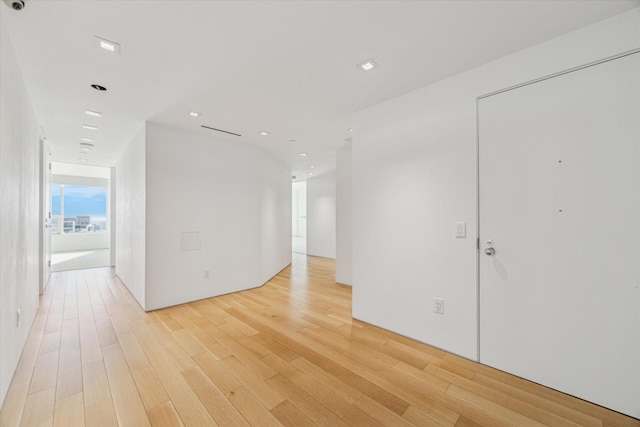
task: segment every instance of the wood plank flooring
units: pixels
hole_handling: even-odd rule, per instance
[[[1,426],[315,426],[457,426],[640,426],[639,421],[352,319],[351,314],[351,288],[334,284],[334,264],[331,260],[294,254],[294,263],[261,288],[182,305],[145,314],[109,268],[54,273],[44,297],[0,416]]]

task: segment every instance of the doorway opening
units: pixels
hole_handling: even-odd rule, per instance
[[[51,218],[50,222],[51,238],[51,271],[62,271],[111,266],[111,226],[110,220],[111,202],[110,198],[111,178],[111,168],[53,162],[51,166]]]
[[[306,185],[306,181],[301,181],[292,183],[292,250],[294,253],[307,254],[307,241],[306,237],[307,233],[307,208]]]

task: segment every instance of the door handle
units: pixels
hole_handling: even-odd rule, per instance
[[[488,247],[484,249],[484,253],[489,256],[490,256],[494,255],[496,251],[495,250],[493,247]]]

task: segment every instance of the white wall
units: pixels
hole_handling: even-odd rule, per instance
[[[0,305],[0,404],[5,401],[5,397],[38,307],[39,281],[39,209],[39,146],[36,117],[23,79],[3,22],[0,26],[0,62],[2,69],[0,77]],[[21,324],[17,325],[17,309],[21,310]]]
[[[146,167],[146,309],[150,310],[260,286],[291,262],[291,172],[262,151],[251,146],[175,129],[147,122]],[[182,250],[182,232],[199,232],[200,249]],[[205,278],[205,270],[209,270],[210,278]]]
[[[329,258],[336,258],[336,174],[333,172],[307,180],[307,254],[311,256],[317,256]]]
[[[353,169],[353,230],[353,313],[354,317],[472,359],[477,359],[477,342],[476,169],[476,97],[496,90],[640,47],[640,9],[635,10],[517,53],[362,111],[354,116]],[[454,239],[455,221],[467,222],[467,239]],[[433,313],[433,297],[445,298],[445,316]]]
[[[348,285],[352,285],[352,145],[350,142],[345,144],[337,150],[336,155],[336,267],[335,271],[337,283]]]
[[[116,187],[116,273],[141,306],[145,309],[145,222],[146,218],[145,203],[145,127],[143,126],[119,156],[117,164]]]

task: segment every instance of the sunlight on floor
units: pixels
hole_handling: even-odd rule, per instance
[[[302,236],[293,236],[292,239],[292,252],[296,253],[305,254],[306,254],[306,247],[307,243],[306,241],[306,237]]]
[[[88,255],[93,253],[95,251],[86,251],[84,252],[74,252],[56,253],[52,253],[51,260],[51,265],[54,266],[60,263],[67,261],[84,256]]]
[[[92,250],[60,252],[53,252],[51,255],[51,261],[52,271],[56,272],[63,271],[83,269],[111,266],[111,254],[110,249],[94,249]]]

